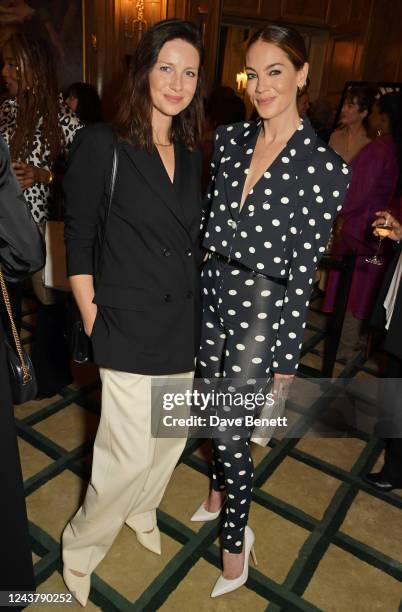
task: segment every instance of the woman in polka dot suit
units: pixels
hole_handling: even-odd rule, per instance
[[[316,136],[308,119],[300,120],[296,104],[297,92],[305,86],[308,70],[307,57],[303,38],[292,28],[269,24],[250,39],[246,55],[247,92],[260,117],[260,121],[220,127],[216,132],[211,184],[208,194],[210,209],[202,245],[209,251],[203,271],[203,325],[199,362],[200,372],[205,381],[216,378],[246,381],[247,388],[255,390],[257,382],[274,375],[274,385],[291,381],[297,368],[315,269],[327,243],[334,218],[341,208],[350,177],[350,171],[341,158]],[[248,437],[220,435],[214,438],[212,491],[207,501],[200,506],[191,520],[211,520],[217,517],[222,506],[226,504],[226,516],[222,531],[223,553],[223,572],[212,591],[212,597],[234,590],[246,582],[248,573],[248,558],[255,538],[247,523],[251,497],[253,472]]]

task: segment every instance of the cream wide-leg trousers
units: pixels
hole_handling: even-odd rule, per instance
[[[135,374],[100,368],[102,384],[102,405],[100,422],[94,444],[92,473],[83,505],[66,527],[62,536],[63,562],[66,567],[86,574],[91,573],[107,553],[123,525],[127,523],[133,530],[141,532],[151,530],[156,526],[156,511],[175,467],[185,446],[186,438],[154,438],[151,434],[151,385],[153,378],[178,379],[177,384],[191,390],[194,372],[189,372],[159,377]]]

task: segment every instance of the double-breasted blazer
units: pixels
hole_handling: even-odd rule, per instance
[[[104,367],[141,374],[160,375],[194,370],[194,360],[199,339],[199,268],[200,258],[199,235],[202,205],[200,189],[201,157],[198,151],[190,152],[179,142],[175,142],[175,171],[173,184],[169,178],[157,150],[150,153],[134,146],[131,142],[118,141],[118,167],[113,200],[106,228],[100,269],[95,273],[99,253],[97,247],[104,222],[113,155],[113,133],[110,126],[100,124],[86,128],[78,134],[71,148],[68,167],[64,181],[65,205],[65,237],[69,275],[91,274],[96,276],[94,302],[99,306],[91,336],[96,364]]]
[[[273,324],[277,330],[276,344],[271,369],[282,373],[293,373],[297,368],[315,269],[325,250],[334,218],[341,208],[350,179],[350,169],[336,153],[316,135],[308,119],[304,119],[284,148],[247,196],[240,212],[240,205],[245,179],[262,125],[261,121],[223,126],[216,131],[214,156],[212,162],[212,179],[207,196],[205,231],[202,244],[205,248],[238,262],[259,273],[287,281],[280,321]]]

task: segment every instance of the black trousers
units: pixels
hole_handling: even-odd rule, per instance
[[[8,370],[6,364],[3,338],[0,325],[0,477],[0,523],[1,527],[0,546],[0,591],[10,591],[35,590],[30,542],[28,528],[24,493],[13,411],[9,386]],[[5,609],[19,609],[10,607]]]
[[[211,255],[202,269],[203,314],[201,342],[198,360],[199,371],[206,385],[219,378],[219,392],[224,393],[254,393],[263,391],[269,376],[285,289],[283,285],[255,275],[250,271],[226,263]],[[253,467],[249,445],[250,430],[245,427],[241,434],[220,430],[214,436],[214,452],[212,465],[213,477],[212,485],[214,490],[227,490],[226,517],[222,533],[224,550],[240,554],[243,545],[244,529],[247,523],[252,493]],[[237,406],[229,405],[218,408],[223,416],[238,416],[240,412],[244,416],[251,407],[243,403]]]

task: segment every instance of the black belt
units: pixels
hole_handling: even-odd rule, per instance
[[[287,280],[282,278],[267,275],[257,272],[238,261],[234,260],[229,257],[225,256],[215,252],[210,251],[211,255],[220,261],[226,264],[243,270],[249,273],[251,276],[265,279],[278,284],[285,286],[287,285]]]

